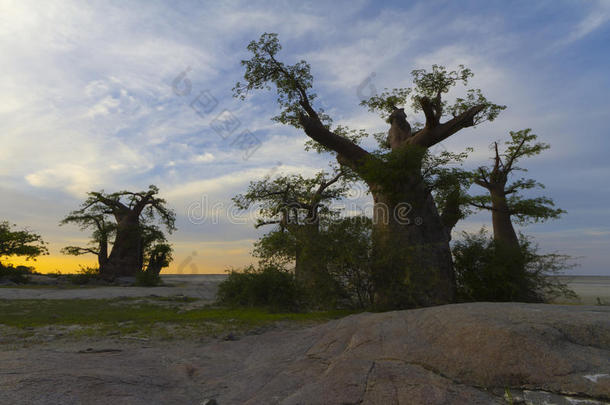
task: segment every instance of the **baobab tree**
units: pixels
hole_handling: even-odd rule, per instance
[[[139,192],[121,191],[113,193],[106,193],[102,191],[88,193],[88,197],[79,210],[72,212],[69,217],[78,218],[92,214],[97,215],[101,214],[111,216],[115,222],[115,237],[111,251],[107,259],[100,268],[100,276],[111,279],[118,276],[135,276],[143,267],[146,247],[147,231],[150,227],[150,222],[157,220],[171,233],[175,230],[175,213],[167,207],[164,199],[157,197],[159,191],[156,186],[151,185],[148,190]]]
[[[260,181],[251,182],[246,193],[234,197],[233,201],[241,209],[245,210],[257,204],[260,217],[255,225],[257,228],[268,225],[276,225],[274,229],[259,240],[255,247],[255,254],[264,260],[273,260],[285,263],[291,261],[295,262],[295,275],[298,282],[312,290],[323,287],[322,284],[328,280],[325,266],[316,244],[320,243],[321,226],[337,213],[327,204],[346,195],[347,189],[344,173],[340,171],[331,175],[322,171],[311,178],[305,178],[300,175],[282,176],[272,179],[268,177]]]
[[[349,131],[342,127],[333,128],[331,118],[315,104],[316,95],[313,91],[313,77],[308,63],[302,60],[292,65],[285,64],[277,59],[281,46],[276,34],[264,33],[258,41],[252,41],[248,46],[252,58],[243,61],[245,82],[236,84],[233,91],[237,97],[244,98],[253,90],[268,89],[275,85],[281,112],[274,120],[302,129],[319,147],[334,153],[339,163],[351,169],[367,184],[375,203],[373,223],[373,249],[376,304],[379,308],[394,308],[432,305],[453,302],[455,295],[455,280],[448,236],[430,189],[422,178],[422,161],[428,149],[463,129],[494,119],[504,107],[489,102],[478,89],[467,90],[465,97],[456,99],[451,105],[443,98],[459,81],[465,85],[474,74],[462,66],[452,72],[434,64],[432,71],[416,70],[412,72],[414,87],[389,90],[361,102],[372,111],[380,113],[390,125],[386,140],[389,147],[388,153],[371,153],[358,145],[361,131]],[[404,108],[410,102],[414,112],[423,112],[425,123],[421,129],[413,130],[407,118]]]
[[[61,221],[59,225],[73,224],[77,224],[81,230],[85,230],[93,228],[92,236],[88,245],[83,247],[79,246],[67,246],[62,249],[63,254],[78,256],[86,254],[92,254],[96,255],[100,271],[101,273],[108,259],[108,245],[116,230],[116,225],[108,217],[100,206],[94,206],[89,209],[84,211],[80,210],[72,212]]]
[[[519,251],[519,239],[513,225],[513,219],[522,225],[532,222],[540,222],[550,219],[557,218],[566,211],[554,207],[554,201],[547,197],[526,198],[520,195],[520,191],[538,188],[544,188],[544,185],[532,179],[519,178],[509,182],[516,171],[528,171],[516,165],[521,159],[538,155],[545,150],[549,149],[551,145],[541,142],[537,142],[537,135],[533,134],[530,128],[518,131],[510,131],[510,140],[505,142],[505,149],[501,152],[497,142],[492,143],[494,154],[492,167],[481,166],[473,174],[474,183],[486,189],[488,194],[472,197],[471,204],[480,209],[491,211],[494,240],[506,247]]]
[[[161,270],[169,265],[173,259],[172,255],[173,249],[169,243],[163,231],[157,226],[153,224],[142,224],[142,231],[143,260],[142,271],[147,275],[148,282],[157,283]]]

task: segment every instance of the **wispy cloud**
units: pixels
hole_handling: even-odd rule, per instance
[[[590,10],[583,19],[576,23],[566,37],[557,42],[556,46],[563,46],[571,44],[582,39],[602,27],[610,21],[610,0],[598,0],[596,1],[592,1],[593,6],[590,7]]]

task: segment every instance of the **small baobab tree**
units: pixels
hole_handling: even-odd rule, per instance
[[[97,219],[99,224],[100,214],[107,224],[106,218],[114,218],[114,224],[101,228],[107,231],[105,235],[107,244],[110,229],[115,236],[110,254],[100,267],[100,276],[111,279],[118,276],[134,276],[143,268],[148,247],[153,247],[158,244],[153,241],[160,241],[161,245],[165,244],[165,237],[159,238],[159,228],[155,227],[151,228],[151,222],[158,221],[171,233],[175,230],[175,213],[167,207],[164,199],[157,197],[159,191],[156,186],[151,185],[148,190],[139,192],[121,191],[113,193],[106,193],[102,191],[88,193],[88,197],[79,210],[73,211],[63,222],[68,223],[77,223],[87,227],[94,225],[99,232],[99,227],[93,218]],[[94,230],[94,240],[99,242],[98,257],[104,250],[103,246],[104,238],[96,238]],[[67,250],[75,253],[80,252],[79,248]],[[160,258],[154,261],[164,262]]]
[[[516,165],[521,159],[538,155],[545,150],[549,149],[551,145],[541,142],[537,142],[537,135],[533,134],[530,128],[518,131],[511,131],[509,140],[505,142],[505,147],[502,152],[497,142],[492,143],[494,153],[492,166],[481,166],[473,174],[474,183],[486,189],[487,194],[472,197],[470,203],[477,208],[490,211],[492,215],[493,237],[495,241],[507,247],[519,251],[519,239],[513,225],[513,220],[522,225],[533,222],[540,222],[560,217],[565,211],[555,207],[552,199],[545,197],[526,198],[519,192],[536,188],[544,188],[544,185],[532,179],[523,178],[511,179],[517,171],[528,171]]]
[[[274,179],[266,178],[260,181],[251,182],[246,192],[233,198],[234,203],[241,209],[245,210],[254,205],[258,206],[259,218],[255,226],[260,227],[274,224],[274,229],[262,237],[256,244],[254,253],[264,261],[274,261],[284,263],[295,261],[295,278],[304,285],[314,289],[326,280],[326,269],[318,252],[317,245],[320,241],[321,228],[337,213],[328,205],[333,201],[345,196],[347,191],[344,174],[340,172],[330,175],[322,171],[311,178],[306,178],[301,175],[280,176]]]

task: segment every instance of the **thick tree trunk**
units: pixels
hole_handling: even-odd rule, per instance
[[[107,237],[103,235],[102,234],[101,240],[99,244],[98,261],[99,268],[101,273],[103,271],[102,269],[105,265],[108,259],[108,244]]]
[[[137,272],[141,270],[142,266],[142,248],[141,231],[139,221],[139,215],[132,214],[124,217],[117,221],[117,229],[116,236],[111,253],[103,267],[103,271],[100,272],[103,277],[111,279],[118,276],[135,276]]]
[[[306,288],[308,294],[314,303],[324,305],[333,294],[332,288],[333,286],[327,270],[326,264],[323,260],[324,256],[323,251],[326,247],[321,244],[319,224],[316,220],[314,223],[309,223],[299,226],[298,233],[298,244],[296,253],[295,270],[295,276],[300,285]]]
[[[509,248],[519,249],[519,240],[512,223],[510,213],[505,195],[503,191],[497,191],[492,189],[490,191],[492,206],[492,220],[494,240]]]
[[[322,122],[311,106],[306,94],[302,91],[301,105],[307,114],[299,114],[299,121],[310,138],[337,153],[337,161],[355,171],[366,181],[375,200],[373,239],[374,244],[373,258],[376,306],[383,309],[389,309],[450,303],[455,299],[455,277],[450,249],[448,227],[441,219],[429,190],[425,187],[421,174],[421,161],[426,150],[461,130],[474,125],[476,115],[485,109],[486,105],[482,104],[471,107],[448,121],[441,123],[442,107],[439,94],[435,105],[427,96],[418,98],[426,119],[425,127],[413,134],[403,109],[395,108],[389,118],[391,125],[387,141],[392,151],[387,159],[381,159],[363,149],[345,137],[332,132]]]
[[[375,305],[381,309],[437,305],[453,302],[455,295],[455,278],[448,237],[431,194],[417,176],[412,176],[417,178],[396,186],[391,192],[384,191],[379,185],[369,185],[373,194],[375,205],[373,222]]]

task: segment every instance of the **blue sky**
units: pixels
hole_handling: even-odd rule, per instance
[[[530,128],[553,149],[526,163],[531,176],[546,184],[544,192],[569,213],[559,220],[523,229],[535,237],[542,249],[580,257],[575,274],[610,274],[607,260],[610,243],[609,131],[606,121],[610,111],[610,1],[436,1],[262,2],[150,1],[0,1],[0,143],[0,217],[39,232],[51,243],[51,255],[38,261],[44,269],[75,270],[82,259],[68,261],[58,253],[62,246],[84,242],[87,236],[72,227],[58,227],[59,220],[83,200],[88,190],[144,189],[153,182],[178,214],[178,231],[171,238],[177,252],[172,270],[216,272],[250,262],[251,243],[258,237],[250,219],[231,219],[230,197],[244,190],[248,182],[271,173],[313,173],[326,167],[331,157],[303,151],[304,133],[269,121],[277,111],[274,94],[261,92],[243,102],[232,98],[231,88],[243,73],[239,61],[247,57],[246,44],[264,32],[277,32],[284,47],[281,56],[288,63],[304,58],[311,64],[319,100],[337,123],[374,132],[388,130],[384,122],[358,105],[360,95],[387,87],[409,87],[411,70],[441,64],[451,68],[464,63],[476,73],[471,86],[481,88],[491,101],[509,106],[496,121],[460,132],[441,146],[456,151],[471,145],[475,150],[467,164],[473,167],[488,162],[490,142],[504,139],[510,130]],[[238,130],[223,140],[209,125],[224,110],[240,121]],[[234,139],[246,129],[262,143],[247,161]],[[218,102],[210,113],[198,115],[189,104],[204,90]],[[217,220],[189,221],[186,212],[199,210],[203,200],[209,211],[220,210]],[[490,222],[488,213],[480,213],[461,223],[457,229],[473,231]],[[171,84],[184,71],[192,86],[174,91]],[[354,200],[366,204],[366,195]]]

